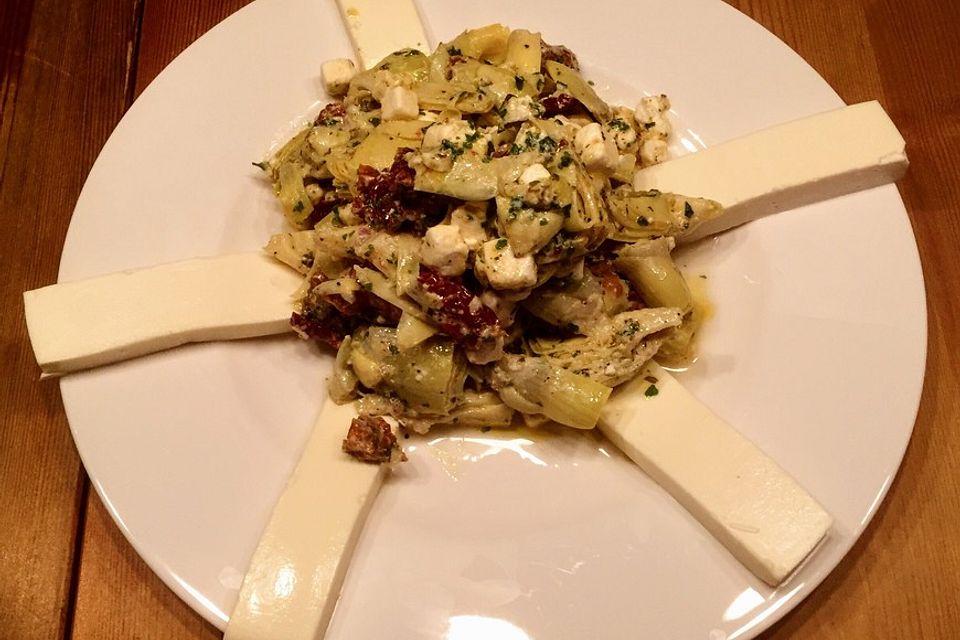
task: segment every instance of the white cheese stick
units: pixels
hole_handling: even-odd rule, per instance
[[[702,225],[679,241],[688,243],[767,215],[895,181],[902,176],[908,165],[904,140],[879,103],[872,101],[844,107],[759,131],[637,172],[634,181],[635,190],[657,190],[716,200],[726,208],[723,215]]]
[[[132,358],[191,342],[236,339],[280,333],[290,330],[289,319],[293,309],[292,296],[302,281],[302,276],[259,252],[190,260],[49,286],[24,293],[25,317],[36,360],[45,374],[64,373]]]
[[[604,434],[657,483],[665,489],[746,567],[766,583],[776,586],[792,573],[826,535],[832,523],[831,517],[808,493],[775,462],[688,392],[668,372],[651,362],[641,376],[616,392],[604,409],[599,425]],[[650,383],[644,380],[645,375],[656,378],[657,395],[645,396]]]
[[[331,619],[357,538],[387,470],[387,466],[360,462],[341,451],[341,443],[351,421],[357,414],[352,404],[339,406],[327,400],[295,470],[273,510],[244,578],[238,598],[224,635],[225,640],[312,640],[322,638]]]
[[[416,8],[412,0],[337,0],[361,69],[368,69],[375,65],[385,57],[401,49],[410,48],[428,52],[429,44]]]

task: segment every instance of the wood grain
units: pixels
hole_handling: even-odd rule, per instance
[[[69,434],[56,385],[36,383],[37,371],[26,341],[19,293],[54,280],[64,232],[83,180],[99,148],[129,103],[184,48],[246,0],[7,0],[0,4],[0,258],[4,271],[0,287],[0,354],[9,372],[0,385],[0,589],[0,640],[45,638],[110,639],[210,639],[220,635],[172,594],[135,554],[86,485]],[[955,638],[960,627],[960,541],[955,524],[960,508],[960,485],[955,463],[960,457],[960,257],[960,49],[954,30],[960,23],[960,4],[953,0],[918,0],[909,4],[878,0],[728,0],[796,49],[849,103],[878,97],[906,137],[912,168],[899,186],[913,223],[926,276],[929,314],[927,378],[914,435],[898,477],[873,523],[845,560],[807,600],[763,636],[766,640],[892,638]]]
[[[133,2],[126,0],[92,3],[82,0],[25,0],[0,3],[0,39],[2,72],[0,128],[0,250],[3,274],[0,282],[0,350],[4,370],[0,387],[0,630],[0,638],[15,640],[60,638],[69,622],[75,541],[86,485],[64,416],[56,382],[38,383],[39,373],[27,341],[22,312],[21,292],[54,281],[67,223],[87,173],[97,153],[124,110],[123,85],[128,72],[125,43],[133,35]]]

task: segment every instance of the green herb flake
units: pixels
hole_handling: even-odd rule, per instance
[[[649,219],[644,216],[639,216],[637,219],[637,224],[640,226],[648,226],[650,223]]]
[[[525,83],[525,79],[522,76],[518,75],[514,77],[515,81],[515,85],[518,91],[523,89]]]
[[[506,248],[508,244],[508,240],[504,238],[501,238],[496,241],[495,248],[498,250],[502,250]]]
[[[622,119],[618,117],[610,120],[608,124],[610,128],[615,129],[621,131],[626,131],[630,128],[629,124]]]
[[[457,56],[462,55],[462,51],[454,46],[451,46],[446,49],[449,56]]]
[[[684,216],[688,219],[693,217],[694,211],[692,207],[689,202],[684,202]]]
[[[652,384],[645,390],[644,395],[646,397],[654,397],[658,395],[659,391],[655,384]]]
[[[267,162],[263,161],[264,162],[254,162],[250,163],[254,166],[255,166],[264,171],[268,170],[269,166]]]
[[[571,164],[573,160],[572,156],[568,152],[564,152],[560,159],[559,166],[562,169],[567,167]]]
[[[539,225],[541,226],[545,226],[548,224],[548,220],[545,218],[540,218],[539,221]]]
[[[303,211],[304,209],[304,203],[300,200],[298,200],[296,204],[292,208],[294,212],[299,213]]]
[[[381,118],[376,116],[372,117],[369,121],[375,128],[381,124]]]
[[[539,140],[539,150],[543,153],[550,153],[554,152],[557,148],[557,143],[552,137],[546,136]]]

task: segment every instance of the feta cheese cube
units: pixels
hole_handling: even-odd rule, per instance
[[[549,180],[551,175],[549,171],[540,163],[536,163],[526,168],[520,176],[519,181],[522,184],[528,184],[540,180]]]
[[[535,117],[542,112],[542,107],[538,104],[529,96],[511,96],[505,101],[504,105],[505,113],[503,117],[504,123],[508,123],[522,122]]]
[[[335,97],[346,95],[350,82],[356,74],[356,66],[352,60],[343,58],[339,58],[326,61],[322,64],[321,69],[324,85],[328,94]]]
[[[615,169],[619,159],[619,155],[616,144],[613,140],[604,138],[601,125],[597,123],[591,123],[582,127],[577,133],[574,139],[574,145],[584,164],[588,170],[601,171],[611,171]]]
[[[467,203],[455,209],[451,214],[450,223],[458,228],[464,241],[471,250],[477,250],[487,238],[482,225],[486,218],[486,202],[479,203]]]
[[[594,144],[603,142],[602,126],[598,123],[594,122],[581,127],[574,137],[574,144],[578,153],[582,154],[587,147]]]
[[[417,118],[419,111],[418,98],[416,93],[408,89],[401,86],[394,86],[389,88],[385,91],[381,102],[382,110],[382,118],[385,120],[408,120]]]
[[[436,268],[442,275],[449,276],[461,275],[465,270],[469,248],[461,235],[459,227],[451,224],[440,224],[427,229],[421,245],[421,258],[423,263]]]
[[[478,253],[475,267],[475,271],[480,278],[486,280],[490,287],[501,290],[512,290],[529,288],[535,285],[537,281],[537,270],[533,255],[528,255],[517,258],[507,239],[503,238],[497,238],[485,242]]]
[[[644,166],[658,164],[666,159],[668,145],[665,140],[658,138],[653,138],[643,142],[640,149],[640,158]]]
[[[635,108],[635,118],[642,131],[643,137],[654,137],[665,139],[670,135],[672,128],[665,115],[670,107],[669,99],[664,95],[643,97]]]
[[[446,122],[433,125],[426,130],[421,147],[421,158],[425,166],[436,171],[445,172],[452,168],[454,160],[453,149],[461,149],[472,130],[468,122],[461,120],[451,120]]]

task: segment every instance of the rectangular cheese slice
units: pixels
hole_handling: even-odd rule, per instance
[[[341,406],[327,400],[295,470],[275,507],[252,558],[224,636],[225,640],[311,640],[322,638],[332,616],[357,538],[387,470],[386,466],[360,462],[341,451],[341,443],[352,419],[357,415],[353,404]]]
[[[634,181],[635,190],[657,190],[716,200],[725,208],[724,214],[703,224],[680,241],[690,242],[770,214],[895,181],[903,175],[908,165],[904,139],[878,102],[872,101],[844,107],[759,131],[637,172]]]
[[[412,0],[337,0],[361,69],[370,69],[385,57],[401,49],[412,48],[429,53],[429,43],[416,8]]]
[[[766,583],[776,586],[792,573],[826,535],[832,523],[831,517],[812,497],[775,462],[688,392],[667,372],[652,362],[641,376],[616,392],[604,409],[599,425],[604,434],[657,483],[666,490],[745,566]],[[656,377],[657,395],[646,396],[645,392],[650,385],[645,376]]]
[[[29,334],[37,361],[44,373],[64,373],[140,356],[191,342],[236,339],[280,333],[290,330],[289,319],[293,309],[292,295],[300,285],[302,276],[259,252],[195,259],[44,287],[24,293],[25,315]]]

